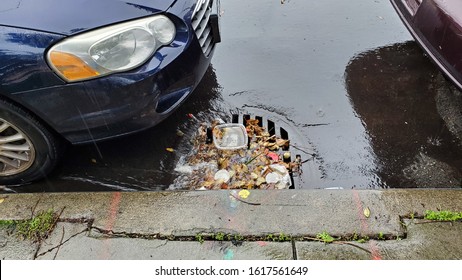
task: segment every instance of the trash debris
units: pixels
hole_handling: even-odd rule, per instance
[[[178,166],[174,169],[176,172],[188,174],[192,174],[193,172],[193,168],[190,166],[185,165],[182,165]]]
[[[187,117],[192,119],[198,122],[200,121],[191,113],[190,113],[186,115],[188,116]]]
[[[273,162],[278,162],[279,160],[279,155],[273,152],[269,152],[267,155],[269,159]]]
[[[290,175],[287,169],[284,165],[278,164],[274,164],[267,167],[263,171],[264,174],[267,174],[265,178],[266,179],[266,183],[272,187],[273,187],[272,183],[276,189],[286,189],[290,187],[291,185],[291,180]]]
[[[246,129],[243,125],[239,124],[222,124],[220,125],[216,125],[213,129],[213,142],[218,149],[228,150],[232,150],[246,148],[248,143],[248,137]]]
[[[226,170],[223,169],[216,172],[214,178],[215,181],[222,181],[223,183],[227,183],[230,179],[230,173]]]
[[[289,150],[290,141],[269,133],[266,127],[262,126],[259,119],[245,118],[245,125],[234,123],[224,123],[220,120],[215,120],[210,123],[199,121],[191,114],[187,116],[196,120],[200,125],[192,137],[191,141],[193,148],[189,154],[182,159],[182,168],[175,171],[180,173],[174,184],[183,188],[201,190],[242,189],[247,191],[232,196],[238,200],[244,199],[249,195],[248,190],[255,189],[289,189],[293,184],[292,177],[302,173],[302,158],[298,154],[294,160]],[[210,132],[213,136],[210,142]]]

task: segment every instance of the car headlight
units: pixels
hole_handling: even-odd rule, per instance
[[[47,59],[49,64],[58,75],[68,82],[72,82],[85,80],[107,75],[113,73],[129,70],[140,66],[144,63],[162,46],[170,44],[173,40],[176,33],[175,26],[172,21],[165,16],[160,15],[150,17],[136,20],[110,26],[99,29],[68,38],[51,47],[47,53]]]

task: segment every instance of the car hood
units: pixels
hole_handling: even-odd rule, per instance
[[[167,10],[176,0],[79,0],[1,0],[0,5],[0,25],[12,26],[22,28],[31,29],[66,35],[70,35],[98,27],[108,25],[113,23],[154,14]]]

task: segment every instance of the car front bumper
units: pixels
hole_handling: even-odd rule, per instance
[[[57,132],[70,142],[74,144],[84,143],[112,138],[146,129],[156,125],[172,113],[193,91],[202,78],[210,63],[213,53],[215,44],[219,39],[213,38],[206,54],[203,49],[191,24],[191,14],[197,1],[178,1],[181,5],[174,5],[167,12],[175,21],[177,28],[177,34],[174,41],[170,46],[162,48],[147,62],[143,66],[128,72],[120,73],[89,81],[66,84],[29,91],[14,95],[15,101],[24,105],[32,111]]]

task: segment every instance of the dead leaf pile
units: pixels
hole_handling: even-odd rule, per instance
[[[255,119],[248,119],[245,126],[249,139],[248,148],[232,150],[225,150],[217,149],[214,144],[208,141],[207,131],[213,131],[218,122],[213,122],[212,124],[202,123],[193,138],[193,149],[186,159],[186,164],[192,167],[190,173],[186,176],[181,177],[182,182],[182,185],[190,189],[214,190],[219,189],[280,189],[287,188],[291,185],[289,172],[301,172],[301,159],[298,157],[292,161],[290,153],[288,150],[290,144],[289,140],[279,138],[275,135],[270,135],[266,129],[260,125],[259,120]],[[213,135],[218,139],[222,135]]]

